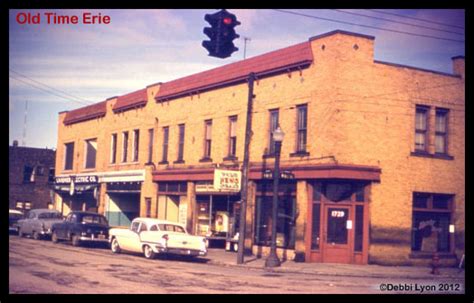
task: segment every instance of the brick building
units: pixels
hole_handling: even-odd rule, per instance
[[[53,207],[53,199],[51,192],[54,179],[55,155],[55,151],[51,149],[47,149],[27,147],[22,147],[18,146],[18,142],[14,141],[13,145],[9,147],[9,208],[24,211],[28,211],[29,209],[46,208]]]
[[[374,60],[374,37],[342,31],[335,31],[311,38],[306,42],[168,82],[152,84],[143,89],[89,106],[59,114],[56,165],[56,206],[64,212],[74,209],[91,209],[105,214],[113,225],[125,225],[136,216],[150,216],[183,222],[193,233],[210,235],[216,240],[235,233],[241,193],[218,191],[212,186],[215,169],[239,170],[242,166],[248,92],[247,77],[250,72],[256,73],[253,102],[249,184],[245,242],[246,249],[265,256],[269,250],[271,215],[271,181],[265,177],[274,164],[274,146],[270,133],[279,125],[286,134],[282,145],[281,168],[295,176],[281,181],[277,237],[278,253],[284,258],[310,262],[409,264],[428,262],[436,250],[445,262],[454,262],[464,251],[465,158],[464,145],[464,57],[453,57],[453,73],[449,74]]]

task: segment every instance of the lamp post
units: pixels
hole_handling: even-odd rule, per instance
[[[272,224],[271,247],[270,254],[266,260],[265,265],[267,267],[277,267],[281,265],[281,264],[276,252],[276,240],[278,208],[278,193],[279,179],[280,175],[279,168],[281,145],[284,137],[284,133],[279,126],[274,131],[272,135],[275,146],[275,164],[273,178],[273,194],[272,217]]]

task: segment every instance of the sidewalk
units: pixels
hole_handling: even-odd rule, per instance
[[[280,267],[272,268],[265,268],[265,258],[259,258],[252,256],[244,256],[244,264],[237,264],[237,253],[225,251],[224,249],[209,249],[207,257],[209,260],[208,264],[224,266],[233,266],[258,269],[264,269],[268,271],[318,275],[339,276],[362,277],[402,279],[423,279],[442,280],[448,278],[460,279],[465,280],[465,270],[460,271],[458,268],[439,268],[440,275],[435,275],[431,274],[431,268],[427,267],[401,266],[362,265],[344,264],[310,263],[299,263],[292,261],[283,261]]]

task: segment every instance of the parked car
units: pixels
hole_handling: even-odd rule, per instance
[[[18,220],[18,235],[21,237],[27,236],[31,236],[35,239],[38,240],[42,238],[51,236],[51,228],[54,223],[61,222],[63,218],[60,212],[56,210],[48,209],[33,209],[28,212],[26,218]]]
[[[149,218],[136,218],[132,221],[129,229],[117,228],[110,229],[109,236],[112,252],[117,253],[124,251],[130,252],[143,253],[146,258],[152,259],[161,254],[173,254],[190,256],[194,257],[207,255],[206,240],[204,237],[192,235],[188,233],[183,225],[174,222]]]
[[[108,233],[109,227],[107,219],[104,216],[97,213],[80,211],[72,211],[67,216],[63,222],[55,223],[52,227],[52,241],[56,243],[61,240],[71,241],[73,246],[78,246],[84,242],[91,242],[108,244]]]
[[[24,215],[21,211],[13,209],[9,209],[9,233],[18,233],[18,221],[24,217]]]

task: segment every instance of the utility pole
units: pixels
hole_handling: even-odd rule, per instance
[[[251,41],[252,40],[248,37],[243,37],[244,39],[244,52],[243,59],[247,58],[246,57],[246,49],[247,41]]]
[[[24,122],[23,128],[23,132],[22,145],[25,146],[26,146],[26,136],[27,120],[27,114],[28,100],[26,100],[25,105]]]
[[[249,169],[249,154],[250,142],[252,134],[252,108],[254,95],[253,90],[255,75],[252,71],[248,77],[248,84],[249,88],[246,121],[245,141],[244,146],[244,156],[242,170],[242,180],[241,203],[240,215],[239,234],[238,245],[237,260],[237,264],[243,264],[244,260],[245,240],[246,218],[246,214],[248,191]]]

